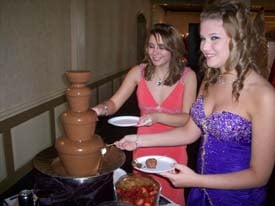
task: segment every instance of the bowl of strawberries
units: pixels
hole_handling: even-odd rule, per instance
[[[128,202],[135,206],[157,206],[157,205],[159,198],[161,187],[159,183],[151,177],[146,175],[134,174],[128,174],[121,177],[120,177],[114,186],[115,186],[115,195],[117,200],[122,201]]]

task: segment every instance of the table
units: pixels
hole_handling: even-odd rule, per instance
[[[38,171],[35,176],[35,182],[33,190],[38,198],[39,205],[44,206],[77,205],[86,205],[95,206],[104,201],[114,199],[113,180],[113,171],[123,165],[125,161],[125,156],[124,152],[114,147],[109,148],[106,154],[101,157],[101,163],[97,173],[82,177],[75,177],[68,175],[57,155],[55,148],[51,147],[41,152],[34,158],[33,163],[34,166]]]

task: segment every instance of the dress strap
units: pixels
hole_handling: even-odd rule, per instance
[[[180,80],[181,83],[184,83],[184,79],[187,74],[188,74],[191,69],[190,67],[185,67],[183,72],[182,73]]]
[[[141,79],[144,79],[144,70],[146,66],[146,64],[140,64],[139,67],[140,69]]]

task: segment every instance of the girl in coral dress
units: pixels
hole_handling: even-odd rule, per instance
[[[141,70],[142,76],[140,81],[138,85],[137,92],[138,103],[140,111],[142,118],[140,121],[148,121],[148,119],[152,119],[152,116],[157,116],[158,114],[177,115],[181,115],[182,113],[184,94],[184,79],[188,74],[190,70],[188,67],[186,67],[180,79],[178,80],[173,89],[161,102],[157,101],[154,95],[150,90],[144,78],[144,65],[141,65]],[[185,146],[178,146],[174,147],[163,147],[141,148],[135,150],[133,154],[133,158],[135,159],[139,157],[150,155],[157,155],[166,156],[170,157],[174,159],[179,163],[183,164],[187,164],[187,154]],[[177,204],[184,205],[184,201],[183,188],[174,188],[168,180],[156,175],[150,175],[160,183],[162,187],[161,193],[165,196],[172,200]],[[161,122],[157,122],[148,126],[140,126],[138,129],[138,134],[158,133],[159,132],[167,131],[175,127]]]
[[[190,68],[186,67],[183,57],[185,55],[183,42],[180,35],[173,26],[165,24],[155,24],[149,34],[146,46],[146,54],[144,63],[135,66],[129,71],[120,87],[110,99],[92,108],[99,115],[109,115],[115,113],[125,102],[135,90],[137,87],[137,97],[141,115],[138,124],[138,134],[144,134],[161,132],[169,130],[176,127],[183,126],[189,118],[189,111],[196,97],[197,85],[196,75]],[[133,154],[135,158],[146,155],[163,155],[173,158],[178,162],[182,164],[187,164],[187,156],[185,146],[178,146],[174,147],[168,147],[137,149]],[[177,189],[170,184],[164,177],[152,176],[160,182],[162,188],[161,193],[179,205],[185,205],[183,188]]]

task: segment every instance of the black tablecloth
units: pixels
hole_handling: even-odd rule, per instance
[[[113,180],[113,173],[110,173],[96,177],[92,181],[82,182],[83,183],[70,181],[57,177],[53,177],[37,172],[35,175],[34,193],[38,196],[39,206],[69,206],[95,206],[102,202],[114,199]]]

